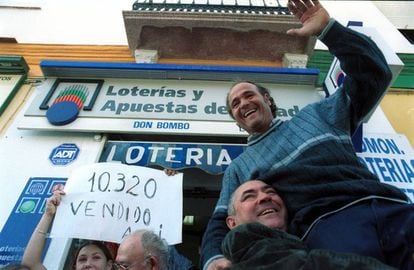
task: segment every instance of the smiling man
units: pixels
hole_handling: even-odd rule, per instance
[[[258,269],[263,270],[286,269],[341,270],[390,270],[394,269],[372,258],[351,254],[334,252],[320,249],[310,250],[303,241],[292,235],[286,233],[288,213],[283,201],[273,187],[260,180],[251,180],[239,186],[232,195],[230,200],[226,222],[231,231],[227,235],[223,242],[222,248],[225,256],[231,263],[226,269],[233,270]]]
[[[259,133],[263,133],[269,129],[270,124],[276,115],[276,106],[267,89],[250,82],[241,82],[233,86],[228,94],[227,101],[227,106],[229,108],[229,113],[236,121],[238,125],[250,134]]]
[[[226,220],[227,226],[232,229],[241,224],[257,222],[262,224],[270,228],[274,228],[286,231],[287,227],[287,210],[282,199],[279,196],[273,187],[260,180],[252,180],[240,185],[233,194],[230,200],[228,211],[228,216]]]
[[[275,188],[284,202],[289,214],[287,225],[288,232],[301,238],[311,249],[326,249],[339,252],[347,252],[372,257],[399,269],[414,269],[414,205],[409,203],[405,194],[396,187],[383,183],[359,161],[352,144],[351,137],[357,128],[363,123],[383,97],[391,80],[391,72],[381,51],[370,38],[343,26],[331,17],[318,0],[289,0],[288,7],[302,24],[301,28],[288,30],[286,34],[306,37],[314,35],[327,46],[332,54],[337,57],[346,76],[341,87],[329,97],[306,106],[290,119],[285,121],[275,117],[276,107],[268,89],[254,82],[240,82],[232,86],[227,97],[228,113],[234,118],[238,125],[249,133],[248,144],[244,152],[232,161],[224,173],[220,195],[202,241],[201,262],[204,270],[224,269],[231,264],[222,254],[221,243],[229,230],[226,224],[227,210],[231,194],[242,184],[253,179],[262,179]]]

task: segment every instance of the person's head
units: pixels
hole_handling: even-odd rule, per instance
[[[153,232],[148,230],[137,230],[125,238],[124,238],[119,247],[116,258],[115,269],[119,269],[142,270],[146,269],[159,270],[167,270],[168,262],[168,244]]]
[[[287,210],[282,199],[281,198],[273,187],[260,180],[252,180],[244,183],[235,190],[231,196],[228,208],[228,216],[226,220],[227,226],[231,229],[241,224],[257,222],[271,228],[275,228],[286,231],[287,227]]]
[[[247,82],[240,82],[233,85],[228,92],[226,100],[227,109],[230,116],[236,121],[238,125],[250,134],[258,132],[259,133],[265,132],[270,126],[272,119],[276,117],[277,108],[273,98],[272,98],[268,89],[256,83],[245,81]]]
[[[74,268],[77,270],[89,269],[102,270],[108,270],[112,269],[112,265],[113,261],[112,255],[108,248],[102,242],[96,241],[88,241],[81,245],[76,254],[75,259]]]

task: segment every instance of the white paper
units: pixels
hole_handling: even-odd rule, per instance
[[[163,238],[171,245],[181,243],[182,237],[182,207],[183,203],[182,182],[182,173],[174,176],[167,176],[163,171],[139,166],[130,166],[117,163],[96,163],[91,165],[83,166],[75,170],[67,181],[65,188],[65,194],[56,214],[51,233],[51,237],[75,238],[100,240],[120,243],[125,236],[138,229],[150,229]]]

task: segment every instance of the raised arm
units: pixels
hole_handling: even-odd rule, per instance
[[[378,104],[385,92],[390,82],[392,75],[387,63],[381,51],[372,40],[368,37],[341,25],[335,21],[331,21],[329,25],[329,31],[325,31],[319,38],[324,44],[328,46],[330,52],[338,58],[342,69],[346,74],[342,87],[333,96],[338,104],[334,105],[337,117],[345,117],[349,119],[351,133]],[[340,123],[340,119],[335,119],[334,122]],[[347,98],[340,98],[341,95]]]
[[[61,200],[61,196],[65,194],[63,190],[56,190],[51,197],[47,200],[46,208],[38,224],[33,232],[23,255],[22,264],[27,265],[30,269],[35,270],[42,270],[46,269],[42,263],[42,256],[44,249],[46,241],[47,234],[49,230]]]
[[[298,29],[291,29],[286,32],[291,35],[302,36],[317,35],[320,40],[330,49],[328,50],[340,60],[341,67],[346,74],[341,91],[345,92],[347,99],[344,105],[343,101],[337,100],[338,104],[331,108],[335,108],[337,117],[344,117],[350,120],[350,128],[351,134],[378,103],[384,94],[389,84],[392,75],[385,59],[382,53],[373,41],[368,37],[343,26],[331,18],[328,13],[321,5],[318,0],[313,1],[309,0],[290,0],[288,6],[294,15],[302,22],[303,26]],[[333,124],[344,122],[338,119],[331,119]],[[338,112],[338,109],[344,112]]]

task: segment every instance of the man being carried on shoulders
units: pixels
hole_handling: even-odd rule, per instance
[[[228,110],[239,126],[249,133],[248,148],[231,163],[224,174],[220,196],[203,238],[201,263],[205,269],[223,269],[231,263],[223,257],[220,246],[228,230],[226,224],[227,208],[231,195],[238,186],[251,179],[262,179],[275,188],[283,199],[289,213],[288,232],[300,237],[312,249],[326,249],[339,252],[346,252],[373,257],[399,269],[414,269],[414,205],[408,204],[406,195],[395,187],[383,183],[358,160],[350,138],[356,129],[380,101],[391,80],[391,72],[381,51],[369,38],[341,25],[332,18],[317,0],[291,0],[287,6],[303,25],[300,29],[290,29],[287,34],[301,36],[316,35],[340,61],[342,68],[347,75],[341,87],[330,97],[305,107],[288,122],[275,118],[276,106],[268,90],[263,86],[250,82],[239,82],[230,89],[227,98]]]

